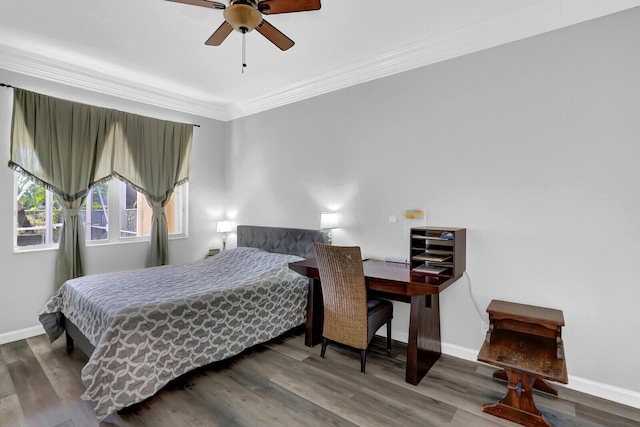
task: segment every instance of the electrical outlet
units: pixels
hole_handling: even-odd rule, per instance
[[[483,321],[481,321],[481,325],[480,332],[482,336],[486,336],[486,332],[487,333],[489,329],[489,325],[487,322]]]

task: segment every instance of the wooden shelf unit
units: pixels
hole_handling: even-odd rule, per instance
[[[412,274],[416,274],[448,278],[459,278],[466,269],[466,229],[462,228],[430,227],[411,228],[410,245],[410,266]],[[442,237],[449,233],[451,238]]]

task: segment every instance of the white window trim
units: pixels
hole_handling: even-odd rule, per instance
[[[149,241],[151,236],[120,237],[121,224],[120,211],[121,201],[124,196],[118,187],[122,181],[114,178],[108,182],[109,194],[119,194],[119,196],[109,200],[110,208],[108,214],[108,238],[100,240],[87,240],[85,235],[85,244],[87,247],[109,245],[135,243]],[[184,239],[189,237],[188,231],[189,227],[188,221],[189,215],[189,183],[187,182],[181,185],[182,191],[173,195],[178,197],[175,202],[177,206],[182,207],[176,211],[176,221],[181,223],[182,233],[169,234],[169,240]],[[17,217],[16,200],[15,200],[18,181],[18,173],[14,171],[14,179],[12,195],[13,203],[13,241],[14,253],[34,252],[52,250],[58,250],[59,243],[24,246],[17,246]],[[52,218],[48,217],[47,220],[48,228],[52,228]],[[47,190],[47,196],[48,200],[53,197],[52,193]],[[46,213],[50,216],[51,212]]]

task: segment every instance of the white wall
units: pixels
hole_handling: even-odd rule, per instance
[[[167,120],[200,124],[201,128],[194,128],[189,187],[189,238],[169,240],[170,263],[177,264],[193,261],[202,258],[210,247],[221,247],[221,242],[216,230],[216,220],[222,218],[224,211],[224,122],[164,110],[107,96],[58,85],[21,75],[0,70],[0,82],[57,97]],[[0,269],[2,276],[0,283],[0,337],[4,341],[29,335],[33,329],[39,327],[37,315],[53,292],[56,250],[46,250],[14,253],[12,244],[14,224],[13,212],[15,196],[13,187],[14,171],[7,167],[10,151],[10,128],[13,94],[12,90],[0,88],[0,166],[0,200],[4,201],[0,206]],[[145,267],[149,242],[123,244],[92,246],[87,247],[86,274]]]
[[[563,309],[565,319],[564,337],[569,373],[574,380],[612,386],[635,399],[640,395],[640,314],[640,271],[636,266],[640,256],[640,200],[638,196],[640,141],[640,8],[623,13],[353,87],[231,122],[227,130],[227,206],[236,223],[317,228],[321,211],[332,209],[341,211],[344,227],[334,233],[335,244],[359,244],[368,255],[408,257],[408,222],[389,223],[389,215],[402,216],[405,209],[425,208],[428,225],[467,227],[468,233],[467,269],[481,313],[493,298]],[[481,345],[480,318],[469,295],[469,281],[465,277],[441,295],[442,335],[445,346],[476,354]],[[406,338],[408,310],[405,304],[396,304],[395,337]]]

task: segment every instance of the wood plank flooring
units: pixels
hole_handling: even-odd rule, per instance
[[[359,353],[344,347],[329,345],[325,359],[319,358],[320,349],[304,347],[303,332],[298,329],[270,342],[256,347],[234,358],[199,369],[172,382],[150,399],[119,412],[99,425],[90,406],[80,398],[83,391],[79,373],[87,359],[78,350],[68,355],[63,337],[51,345],[44,335],[0,346],[0,426],[48,427],[113,425],[126,426],[432,426],[518,426],[510,422],[485,414],[481,410],[482,404],[497,402],[505,392],[505,383],[492,378],[492,367],[443,355],[417,387],[404,382],[405,344],[395,343],[391,357],[386,356],[383,339],[375,339],[367,361],[367,374],[360,374]],[[560,397],[535,392],[536,403],[547,419],[557,426],[640,426],[640,410],[560,387]]]

